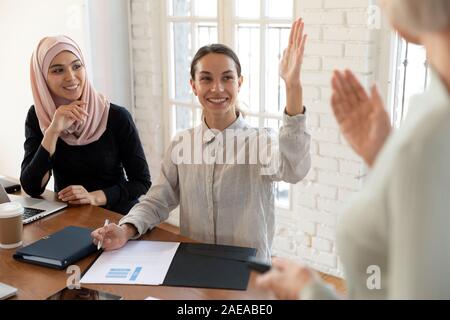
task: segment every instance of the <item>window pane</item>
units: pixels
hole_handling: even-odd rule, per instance
[[[217,15],[217,0],[196,0],[195,5],[195,12],[196,16],[205,17],[216,17]]]
[[[191,14],[191,0],[170,0],[169,3],[169,14],[173,16],[190,16]]]
[[[264,127],[270,128],[276,130],[274,131],[278,132],[278,130],[282,124],[281,120],[268,118],[264,120]]]
[[[239,96],[241,103],[249,110],[253,112],[260,112],[260,101],[259,97],[260,79],[260,31],[259,26],[245,25],[238,25],[236,33],[237,37],[237,53],[241,63],[244,80]]]
[[[284,182],[280,181],[282,182],[277,182],[275,185],[275,203],[277,206],[289,209],[290,205],[289,194],[290,189],[290,185],[288,183]]]
[[[271,18],[292,18],[294,9],[293,6],[293,0],[266,0],[266,11],[266,16],[270,17]]]
[[[172,133],[175,134],[183,130],[185,130],[193,127],[193,120],[192,109],[187,107],[177,106],[175,106],[173,110],[173,129],[176,131]]]
[[[250,116],[246,116],[245,119],[245,120],[251,127],[258,128],[259,126],[259,117]]]
[[[195,113],[196,117],[195,119],[194,126],[197,126],[201,124],[203,115],[203,111],[202,108],[195,108]]]
[[[197,39],[196,50],[205,45],[211,44],[213,43],[217,43],[218,39],[217,33],[217,24],[215,23],[201,23],[196,26],[197,34]]]
[[[172,26],[172,35],[173,41],[172,45],[173,63],[172,86],[173,90],[172,91],[171,97],[179,101],[191,101],[192,96],[189,83],[190,77],[191,45],[190,24],[185,22],[175,22],[171,24]]]
[[[236,0],[236,16],[240,18],[259,18],[260,16],[260,4],[261,0]]]
[[[399,127],[402,121],[403,105],[403,92],[405,77],[404,79],[404,74],[405,68],[403,63],[406,57],[406,42],[401,38],[397,34],[398,47],[397,60],[395,74],[396,85],[395,87],[396,89],[394,93],[395,97],[394,105],[393,114],[394,123],[395,127]]]
[[[406,74],[405,85],[405,101],[404,105],[405,109],[403,113],[403,119],[407,115],[409,104],[410,99],[412,96],[423,92],[425,88],[426,64],[426,52],[424,47],[408,43],[408,54],[407,58],[408,62]]]
[[[285,88],[284,82],[279,75],[279,62],[282,56],[283,51],[288,45],[290,29],[288,26],[269,26],[267,33],[266,66],[266,112],[271,113],[278,113],[284,109],[286,103]]]

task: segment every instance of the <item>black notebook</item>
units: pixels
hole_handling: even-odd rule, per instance
[[[63,269],[75,262],[97,251],[96,247],[92,242],[91,234],[92,230],[90,229],[73,226],[69,226],[55,233],[45,237],[32,244],[17,250],[13,256],[16,260],[50,267],[58,269]]]
[[[248,257],[256,255],[256,249],[243,247],[220,245],[193,243],[181,243],[173,259],[164,281],[163,285],[222,289],[243,290],[247,290],[250,272],[247,266]]]

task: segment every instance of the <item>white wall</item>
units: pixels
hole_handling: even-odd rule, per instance
[[[93,78],[91,79],[96,89],[111,98],[111,102],[127,108],[132,111],[133,98],[132,87],[131,55],[130,51],[129,36],[130,27],[128,19],[129,0],[91,0],[87,2],[87,13],[89,20],[89,32],[91,55],[91,63]]]
[[[23,155],[24,123],[28,109],[33,103],[29,77],[30,58],[40,39],[46,36],[64,34],[74,39],[82,48],[86,61],[89,77],[96,89],[109,97],[112,102],[132,109],[132,85],[129,41],[128,0],[42,0],[38,1],[22,0],[0,0],[0,37],[3,41],[0,50],[0,89],[2,100],[0,108],[0,174],[19,178]]]

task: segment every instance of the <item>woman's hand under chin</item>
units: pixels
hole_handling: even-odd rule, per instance
[[[48,129],[49,130],[59,135],[65,130],[69,128],[76,122],[84,122],[88,114],[85,109],[86,103],[82,101],[75,101],[70,104],[58,107],[53,117],[53,119]]]

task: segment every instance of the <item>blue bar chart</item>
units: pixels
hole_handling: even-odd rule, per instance
[[[107,273],[106,276],[107,279],[127,279],[130,281],[136,281],[142,269],[143,268],[139,266],[135,268],[133,272],[130,271],[133,271],[129,268],[110,268]]]
[[[111,268],[108,272],[106,276],[106,278],[127,279],[130,273],[131,269],[125,268]]]

